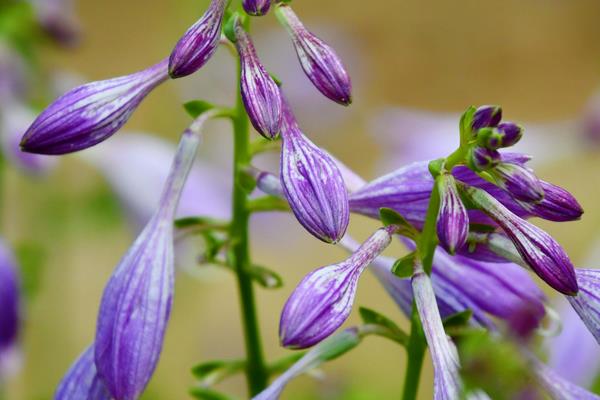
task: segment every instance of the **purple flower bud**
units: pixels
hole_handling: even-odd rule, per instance
[[[349,221],[349,209],[348,196],[342,176],[334,161],[327,153],[316,146],[302,133],[288,105],[284,99],[284,122],[282,127],[281,180],[285,196],[297,220],[314,236],[326,242],[335,243],[345,234]]]
[[[501,163],[496,167],[489,171],[498,185],[516,199],[521,201],[534,203],[539,202],[544,198],[544,191],[540,181],[531,169],[517,164],[507,163]]]
[[[600,298],[598,294],[600,293],[600,270],[592,269],[577,269],[576,271],[578,284],[580,289],[577,295],[567,298],[571,305],[576,311],[589,330],[600,344]]]
[[[577,293],[578,287],[574,268],[568,256],[561,246],[549,235],[537,227],[513,214],[504,206],[485,191],[471,187],[465,187],[465,192],[473,203],[493,219],[504,231],[513,243],[521,257],[536,274],[553,288],[564,294],[573,295]]]
[[[106,385],[112,397],[126,400],[138,398],[148,383],[158,362],[172,305],[174,270],[173,239],[173,220],[183,186],[193,162],[200,140],[199,133],[203,122],[212,115],[208,111],[192,124],[183,134],[157,211],[117,266],[104,291],[98,317],[95,346],[95,358],[98,374]]]
[[[347,259],[343,262],[322,267],[308,274],[299,284],[289,298],[285,305],[281,316],[279,334],[282,345],[291,348],[306,348],[318,343],[339,328],[348,317],[351,311],[359,277],[366,267],[390,244],[392,236],[396,228],[392,225],[378,230],[370,237]]]
[[[466,209],[461,200],[457,189],[455,180],[452,175],[446,175],[441,178],[438,186],[440,197],[440,205],[437,223],[437,232],[440,243],[447,251],[453,254],[465,244],[467,239],[469,228],[469,218]]]
[[[282,123],[282,100],[279,88],[260,61],[250,37],[241,24],[238,17],[234,24],[234,29],[237,49],[240,56],[241,70],[241,94],[247,113],[254,128],[263,136],[268,139],[275,139],[280,131]]]
[[[55,394],[54,400],[72,400],[76,399],[89,400],[110,400],[111,397],[106,387],[97,374],[94,359],[94,347],[92,345],[84,351],[71,367],[60,383]]]
[[[167,60],[163,61],[145,70],[129,75],[102,81],[92,82],[74,89],[57,99],[41,113],[29,128],[23,137],[21,144],[23,151],[42,154],[52,154],[56,155],[74,152],[90,147],[107,139],[123,126],[140,103],[154,88],[168,78],[167,69]]]
[[[479,107],[476,111],[473,118],[472,127],[473,131],[476,131],[482,128],[489,127],[496,127],[502,119],[502,111],[501,107],[497,106],[488,105],[484,105]]]
[[[270,8],[271,4],[271,0],[243,0],[242,4],[244,9],[247,14],[255,16],[262,16],[267,14]]]
[[[489,149],[484,147],[476,146],[470,148],[467,158],[467,163],[469,167],[475,171],[485,171],[495,167],[500,163],[501,157],[500,153],[498,151]]]
[[[504,122],[497,125],[497,130],[502,137],[501,142],[501,147],[510,147],[514,145],[519,142],[522,137],[523,133],[523,128],[519,125],[512,122]]]
[[[551,399],[562,400],[599,400],[600,396],[590,392],[566,380],[557,374],[551,369],[536,359],[532,359],[533,368],[538,382],[544,391],[548,394]]]
[[[536,203],[524,202],[519,203],[521,207],[531,214],[547,220],[558,222],[572,221],[580,219],[584,211],[573,195],[566,190],[560,187],[541,180],[539,182],[544,193],[544,197],[541,201]]]
[[[14,372],[12,367],[21,326],[21,306],[20,281],[15,261],[11,252],[4,242],[0,240],[0,382],[8,375]]]
[[[73,0],[29,0],[33,3],[37,18],[41,26],[49,36],[61,45],[70,46],[77,44],[80,34],[80,26],[74,14]]]
[[[280,4],[276,11],[277,17],[287,30],[292,38],[296,52],[304,72],[318,90],[328,98],[342,105],[349,105],[351,101],[351,80],[339,57],[331,47],[307,30],[289,5]]]
[[[169,66],[168,70],[171,78],[180,78],[191,74],[195,72],[205,65],[215,52],[218,47],[221,34],[221,30],[223,17],[228,0],[212,0],[208,9],[205,13],[195,24],[191,26],[179,40],[172,52],[169,59]]]

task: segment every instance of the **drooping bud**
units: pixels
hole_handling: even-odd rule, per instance
[[[377,231],[370,237],[347,259],[343,262],[322,267],[308,274],[298,285],[286,303],[281,316],[279,334],[282,345],[291,348],[306,348],[318,343],[339,328],[348,317],[351,311],[356,291],[358,280],[365,268],[390,244],[392,236],[397,227],[390,225]]]
[[[547,182],[540,180],[539,182],[544,193],[544,197],[541,201],[536,203],[526,202],[519,202],[520,206],[533,215],[548,220],[558,222],[572,221],[580,219],[584,211],[573,195],[565,189]]]
[[[479,107],[476,111],[473,118],[472,126],[472,130],[476,132],[477,131],[482,128],[489,127],[496,127],[500,122],[502,118],[502,110],[500,106],[486,105]]]
[[[277,137],[280,131],[282,123],[282,101],[279,88],[260,61],[250,37],[241,24],[240,19],[236,18],[234,22],[235,43],[240,56],[241,70],[241,88],[242,99],[248,115],[253,126],[264,137],[271,140]]]
[[[281,393],[287,384],[296,377],[315,368],[324,363],[334,359],[354,348],[360,343],[362,338],[357,328],[349,328],[324,340],[309,351],[299,360],[286,371],[271,383],[269,387],[253,398],[253,400],[276,400],[280,398]]]
[[[577,269],[576,271],[578,284],[580,289],[577,295],[567,298],[571,305],[576,311],[589,330],[600,344],[600,299],[598,295],[600,288],[600,270],[592,269]]]
[[[2,239],[0,241],[0,382],[12,375],[19,370],[20,364],[20,351],[18,351],[18,339],[21,329],[21,298],[20,279],[15,260],[10,250]]]
[[[513,214],[503,205],[485,191],[471,187],[464,186],[464,191],[472,202],[498,224],[514,244],[518,252],[527,265],[542,279],[552,287],[562,293],[569,295],[577,294],[578,288],[574,267],[564,249],[549,235],[537,227]]]
[[[55,393],[54,400],[72,400],[76,399],[95,400],[110,400],[111,397],[106,387],[97,374],[94,358],[94,347],[90,346],[80,356],[71,367],[61,381]]]
[[[351,101],[351,80],[339,57],[333,49],[312,33],[307,30],[289,5],[281,4],[277,7],[276,15],[291,37],[302,68],[315,87],[324,95],[330,99],[342,105],[349,105]]]
[[[518,200],[535,203],[540,202],[544,196],[544,191],[541,182],[531,169],[517,164],[507,163],[501,163],[489,172],[495,180],[497,185],[506,191],[513,197]]]
[[[242,4],[245,12],[250,15],[255,16],[263,16],[267,14],[270,8],[271,4],[271,0],[243,0]]]
[[[440,243],[447,251],[453,254],[465,244],[467,239],[469,228],[469,219],[467,211],[460,198],[456,185],[456,181],[452,175],[448,174],[441,177],[438,186],[440,197],[440,205],[437,222],[437,232]]]
[[[221,30],[223,17],[228,0],[212,0],[208,9],[205,13],[195,24],[191,26],[179,40],[172,52],[169,59],[169,75],[173,78],[180,78],[191,74],[195,72],[205,65],[215,52],[218,47],[221,34]]]
[[[349,207],[348,196],[342,176],[337,166],[330,156],[311,142],[301,131],[286,101],[284,99],[284,121],[282,127],[281,180],[285,196],[297,220],[314,236],[328,243],[336,243],[345,234],[349,221]]]
[[[467,157],[467,163],[469,167],[475,171],[485,171],[495,167],[499,164],[501,160],[501,156],[498,151],[489,149],[484,147],[475,146],[470,148]]]
[[[145,70],[129,75],[102,81],[93,82],[73,89],[56,100],[41,113],[29,128],[23,137],[21,144],[23,151],[34,153],[58,155],[78,151],[92,146],[105,140],[116,132],[124,125],[140,103],[154,88],[168,78],[167,69],[167,59]]]
[[[112,397],[119,399],[137,399],[148,383],[158,362],[171,309],[173,292],[174,268],[173,241],[173,220],[183,186],[193,162],[200,139],[199,134],[204,121],[211,116],[210,110],[197,119],[183,134],[168,178],[164,188],[159,207],[154,215],[115,269],[104,291],[98,316],[95,345],[95,360],[99,375],[107,387]]]

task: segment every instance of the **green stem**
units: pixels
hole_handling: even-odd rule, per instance
[[[402,398],[404,400],[414,400],[417,398],[418,390],[425,352],[427,346],[419,316],[414,301],[413,302],[411,320],[411,329],[409,342],[407,347],[408,363],[405,373],[404,386]]]
[[[249,250],[249,238],[248,225],[250,216],[247,193],[243,186],[239,184],[240,179],[250,162],[249,143],[249,123],[239,90],[239,81],[236,103],[236,115],[233,120],[234,134],[234,177],[232,203],[232,221],[230,229],[230,236],[232,243],[233,262],[237,277],[246,351],[246,370],[248,389],[251,395],[255,395],[262,391],[267,385],[268,373],[265,365],[256,311],[253,284],[249,269],[251,265]]]

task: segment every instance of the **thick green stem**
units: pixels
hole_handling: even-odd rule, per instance
[[[404,386],[402,398],[404,400],[414,400],[417,398],[418,390],[424,357],[427,346],[422,327],[416,307],[416,305],[413,300],[411,320],[411,328],[410,337],[407,348],[408,361],[405,373]]]
[[[234,182],[233,186],[231,236],[233,261],[237,277],[246,351],[246,370],[248,389],[251,395],[255,395],[263,390],[267,386],[268,374],[264,360],[255,304],[253,283],[249,270],[251,263],[249,249],[249,241],[248,226],[250,215],[247,192],[239,182],[241,177],[250,161],[249,123],[240,94],[238,89],[236,104],[236,115],[233,120],[234,134]]]

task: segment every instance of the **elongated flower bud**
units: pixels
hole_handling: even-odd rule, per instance
[[[205,65],[215,52],[218,47],[221,34],[221,30],[223,17],[228,0],[212,0],[208,9],[205,13],[195,24],[191,26],[179,40],[172,52],[169,59],[169,75],[173,78],[178,78],[189,75],[195,72]]]
[[[484,147],[475,146],[470,149],[467,158],[467,163],[469,167],[475,171],[485,171],[495,167],[500,163],[501,157],[498,151],[489,149]]]
[[[8,376],[18,371],[19,367],[19,351],[17,351],[17,343],[21,328],[21,297],[20,280],[15,260],[10,250],[6,245],[3,240],[0,240],[0,382]]]
[[[567,299],[585,324],[588,329],[594,336],[600,345],[600,299],[598,295],[600,292],[600,270],[590,269],[577,269],[576,272],[580,290],[576,296],[568,297]]]
[[[501,163],[489,172],[495,179],[497,184],[506,191],[513,197],[518,200],[535,203],[541,201],[545,195],[540,181],[534,173],[528,168],[517,164],[507,163]]]
[[[280,339],[283,346],[291,348],[306,348],[318,343],[339,328],[348,317],[351,311],[359,278],[364,270],[390,243],[396,227],[392,225],[378,230],[359,247],[356,252],[343,262],[322,267],[308,274],[298,285],[286,303],[282,312],[279,331]]]
[[[349,105],[351,101],[351,80],[339,57],[332,48],[306,29],[302,23],[289,5],[280,4],[276,11],[277,17],[290,34],[301,65],[306,75],[320,92],[331,100],[343,105]]]
[[[446,175],[441,178],[439,185],[440,203],[437,224],[437,232],[440,243],[447,251],[453,254],[465,244],[467,239],[469,228],[469,218],[466,209],[461,200],[457,189],[455,180],[452,175]]]
[[[60,383],[55,394],[54,400],[72,400],[76,399],[89,400],[110,400],[111,397],[106,387],[97,374],[94,359],[94,347],[90,346],[80,356],[71,367]]]
[[[471,201],[495,221],[504,231],[514,244],[522,258],[533,271],[552,287],[562,293],[569,295],[577,294],[578,288],[574,268],[567,254],[562,248],[552,237],[542,230],[515,215],[485,191],[466,186],[465,190]]]
[[[167,69],[167,61],[165,60],[158,64],[140,72],[125,76],[102,81],[94,82],[75,88],[56,100],[41,113],[29,128],[23,137],[21,144],[23,151],[34,153],[59,155],[74,152],[90,147],[107,139],[123,126],[137,107],[150,91],[168,78]]]
[[[242,4],[245,12],[250,15],[255,16],[262,16],[267,14],[271,6],[271,0],[243,0]]]
[[[497,106],[489,105],[485,105],[479,107],[476,111],[473,118],[472,127],[473,131],[476,131],[482,128],[489,127],[496,127],[500,122],[502,118],[502,111],[501,107]]]
[[[510,147],[514,145],[519,142],[523,135],[523,128],[519,125],[512,122],[502,122],[497,126],[497,130],[501,136],[501,147]]]
[[[539,182],[544,195],[543,199],[539,202],[535,203],[527,202],[519,202],[520,206],[531,214],[547,220],[558,222],[571,221],[580,219],[584,211],[573,195],[565,189],[547,182],[540,180]]]
[[[248,115],[253,126],[261,135],[268,139],[275,139],[280,131],[282,123],[282,101],[279,88],[260,61],[250,37],[241,24],[238,17],[234,23],[234,29],[237,49],[240,56],[241,70],[241,89],[242,99]]]
[[[330,156],[311,142],[300,130],[290,109],[284,101],[284,122],[282,127],[281,180],[285,196],[289,203],[293,212],[297,219],[312,235],[326,242],[335,243],[345,234],[349,221],[349,209],[348,196],[342,176],[337,166]]]
[[[271,383],[269,387],[253,398],[253,400],[277,400],[288,383],[296,377],[317,367],[325,362],[336,358],[356,347],[362,340],[357,328],[349,328],[324,340],[309,351],[291,367]]]
[[[173,219],[185,180],[191,167],[200,141],[199,132],[204,121],[210,116],[209,112],[204,114],[183,133],[171,171],[165,186],[158,210],[117,266],[104,291],[98,317],[95,346],[95,359],[98,372],[113,397],[124,400],[137,399],[148,383],[158,362],[169,317],[172,303],[174,271],[173,240]]]

